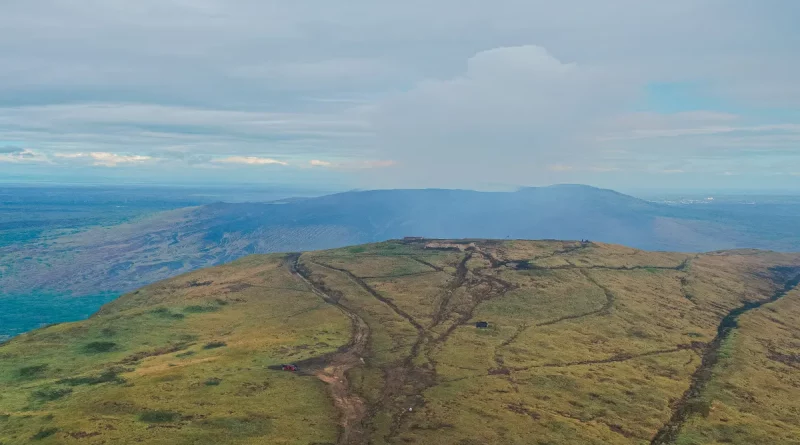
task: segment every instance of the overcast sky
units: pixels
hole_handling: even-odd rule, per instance
[[[495,189],[556,183],[583,183],[630,190],[635,188],[800,189],[800,2],[793,0],[560,0],[430,0],[384,1],[158,0],[3,0],[0,4],[0,181],[295,184],[334,188],[451,187]]]

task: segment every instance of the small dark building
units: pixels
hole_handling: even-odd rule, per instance
[[[480,328],[484,329],[489,327],[489,323],[485,321],[479,321],[475,323],[476,328]]]

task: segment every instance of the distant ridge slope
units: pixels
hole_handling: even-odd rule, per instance
[[[578,185],[524,188],[514,192],[486,192],[435,189],[358,191],[306,199],[285,200],[273,203],[220,203],[168,212],[140,222],[100,229],[55,239],[45,245],[0,248],[5,264],[0,272],[0,288],[6,293],[21,293],[40,290],[86,294],[102,291],[123,291],[198,268],[224,263],[248,254],[323,249],[410,236],[441,238],[550,239],[586,239],[622,244],[643,249],[678,251],[707,251],[742,247],[784,250],[800,249],[800,225],[727,217],[723,214],[652,203],[613,191]]]

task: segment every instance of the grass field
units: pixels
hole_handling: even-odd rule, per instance
[[[244,259],[223,267],[191,274],[132,293],[106,306],[100,314],[84,322],[57,325],[18,337],[0,349],[0,440],[4,443],[27,443],[35,438],[42,443],[134,443],[265,443],[303,444],[334,441],[337,435],[336,414],[322,382],[288,373],[270,371],[266,367],[331,352],[348,341],[349,327],[346,319],[286,273],[281,257],[258,257]]]
[[[615,444],[798,443],[800,419],[800,293],[792,286],[800,271],[800,255],[739,251],[694,255],[647,252],[606,244],[552,241],[389,242],[295,255],[254,256],[145,287],[108,304],[90,320],[53,326],[23,335],[0,347],[0,443],[326,444]],[[274,369],[282,363],[298,363],[297,373]]]

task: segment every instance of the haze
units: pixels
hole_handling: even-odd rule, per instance
[[[619,189],[665,188],[797,190],[800,186],[800,99],[797,19],[800,8],[794,1],[562,1],[467,2],[451,0],[396,2],[253,1],[185,0],[98,1],[4,1],[0,18],[0,179],[15,182],[112,182],[176,184],[258,183],[336,188],[447,187],[506,189],[522,185],[578,182]]]

